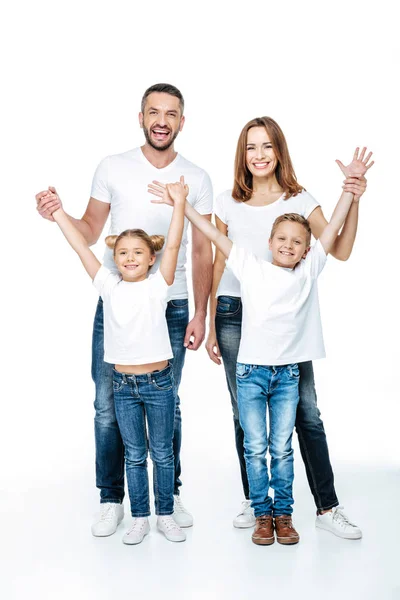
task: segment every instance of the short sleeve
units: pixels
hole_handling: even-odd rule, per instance
[[[198,194],[192,206],[200,213],[198,214],[207,215],[212,213],[213,205],[213,192],[211,180],[208,174],[204,171],[200,185]]]
[[[222,193],[216,198],[214,206],[214,213],[226,226],[227,224],[227,218],[225,204],[224,200],[225,194],[226,193]]]
[[[307,255],[305,263],[308,270],[312,278],[315,279],[319,276],[325,265],[327,260],[327,256],[323,247],[318,239],[312,247]]]
[[[299,212],[304,216],[304,218],[308,219],[309,215],[320,205],[315,199],[312,195],[305,191],[301,192],[301,200],[302,204],[301,209]]]
[[[257,273],[262,270],[261,263],[266,262],[257,258],[250,252],[242,248],[237,247],[234,242],[229,257],[226,262],[226,266],[230,269],[239,281],[242,282],[245,275],[250,278],[257,277]]]
[[[109,156],[101,161],[96,170],[93,178],[91,192],[91,197],[102,202],[111,203],[111,195],[108,184],[109,180]]]
[[[168,296],[169,287],[167,283],[161,273],[160,268],[153,274],[149,275],[148,281],[149,283],[149,290],[150,296],[154,298],[158,298],[162,300],[166,299]]]
[[[102,298],[108,296],[113,287],[121,280],[121,275],[113,273],[110,270],[103,266],[101,266],[93,280],[93,285],[96,289]]]

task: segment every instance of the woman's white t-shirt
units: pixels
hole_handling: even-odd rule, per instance
[[[219,195],[215,202],[214,212],[223,223],[227,225],[229,239],[237,245],[250,251],[256,256],[270,262],[272,257],[269,247],[269,239],[272,226],[276,218],[286,213],[298,213],[306,219],[319,204],[309,193],[304,190],[295,196],[285,200],[283,195],[272,204],[265,206],[252,206],[245,202],[238,202],[232,198],[232,190],[228,190]],[[217,291],[217,296],[224,295],[236,297],[240,297],[240,284],[233,272],[226,268],[225,269]]]
[[[104,361],[111,364],[134,365],[151,363],[169,359],[173,357],[165,314],[169,287],[159,270],[141,282],[129,282],[123,281],[120,274],[113,273],[108,268],[101,266],[92,283],[104,301]]]
[[[318,240],[308,253],[293,269],[279,267],[257,257],[249,251],[234,244],[226,264],[240,281],[243,305],[243,317],[238,362],[259,365],[282,365],[307,361],[325,357],[316,280],[326,263],[326,253]]]

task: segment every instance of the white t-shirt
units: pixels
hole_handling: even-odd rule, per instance
[[[172,206],[152,204],[151,200],[157,198],[148,192],[148,184],[155,180],[165,183],[178,182],[182,174],[189,187],[188,201],[201,214],[212,214],[212,185],[207,173],[178,154],[172,163],[164,168],[158,169],[147,160],[140,147],[123,153],[106,157],[98,166],[93,179],[91,196],[99,201],[110,203],[111,221],[109,235],[119,234],[126,229],[137,228],[143,229],[148,235],[159,234],[167,236],[172,214]],[[178,258],[175,280],[169,291],[169,299],[188,298],[186,278],[186,252],[188,240],[187,234],[188,222],[185,218],[184,232]],[[117,272],[113,259],[112,251],[106,247],[103,264],[112,271]],[[162,253],[157,256],[154,270],[158,269]]]
[[[302,362],[325,357],[316,280],[326,262],[326,253],[318,240],[303,260],[293,269],[281,268],[257,257],[249,251],[234,244],[226,264],[234,273],[241,285],[241,295],[243,303],[243,315],[241,339],[238,357],[238,362],[261,365],[281,365]]]
[[[165,314],[169,287],[165,281],[159,270],[141,282],[129,282],[123,281],[120,274],[115,274],[102,265],[92,282],[103,299],[104,305],[104,361],[111,364],[132,365],[146,364],[169,359],[173,357]]]
[[[215,203],[214,212],[228,228],[228,238],[239,246],[247,249],[257,256],[271,263],[272,257],[268,244],[272,226],[276,218],[286,213],[297,213],[307,218],[319,204],[308,192],[304,191],[285,201],[283,194],[280,198],[270,205],[258,207],[250,205],[246,202],[238,202],[232,198],[232,190],[228,190],[218,196]],[[232,272],[226,268],[221,279],[217,292],[217,296],[222,295],[240,297],[240,284]]]

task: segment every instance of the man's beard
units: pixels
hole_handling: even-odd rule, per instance
[[[156,145],[152,140],[150,136],[149,129],[147,128],[143,125],[143,130],[146,141],[153,149],[160,151],[164,151],[171,147],[173,144],[179,132],[179,129],[171,136],[168,142],[167,141],[165,145]]]

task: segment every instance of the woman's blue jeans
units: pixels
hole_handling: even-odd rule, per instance
[[[240,423],[244,432],[245,457],[252,505],[256,517],[263,515],[292,515],[293,496],[292,491],[294,477],[292,439],[299,396],[299,370],[297,364],[278,366],[262,366],[237,363],[237,388]],[[271,479],[269,480],[266,455],[268,447],[271,458]],[[274,490],[274,501],[268,494],[270,485]],[[269,417],[269,435],[267,431],[267,408]]]
[[[115,413],[113,386],[113,365],[104,362],[104,344],[103,303],[100,297],[97,307],[94,322],[92,344],[92,377],[95,384],[95,417],[94,421],[95,431],[96,466],[96,485],[100,492],[100,503],[110,502],[122,503],[124,496],[124,448]],[[166,315],[172,349],[174,357],[171,361],[173,370],[176,394],[176,401],[173,444],[175,473],[174,478],[174,493],[179,494],[181,467],[180,457],[181,441],[181,420],[180,401],[178,392],[185,356],[186,349],[183,345],[188,319],[188,299],[177,299],[168,302]]]
[[[334,487],[334,478],[330,460],[326,436],[317,403],[312,361],[298,364],[300,373],[299,390],[299,403],[297,409],[295,428],[298,435],[300,450],[305,465],[308,482],[318,510],[327,510],[339,504]],[[239,460],[243,490],[245,498],[249,499],[249,487],[244,454],[244,434],[239,420],[236,379],[236,365],[241,335],[242,313],[242,305],[240,297],[220,296],[218,298],[215,324],[218,344],[222,355],[226,377],[232,405],[236,447]]]
[[[156,515],[171,515],[173,511],[174,473],[173,438],[174,428],[175,402],[176,397],[172,369],[169,364],[165,369],[141,375],[124,374],[114,370],[113,386],[116,416],[125,449],[125,465],[131,508],[132,517],[145,517],[150,515],[148,470],[147,464],[148,444],[153,465],[153,480]],[[147,442],[146,421],[147,422],[148,438]]]

